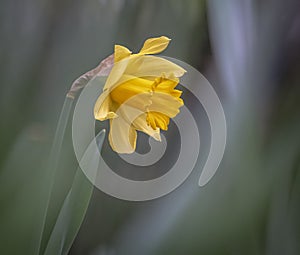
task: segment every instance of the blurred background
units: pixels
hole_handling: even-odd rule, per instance
[[[279,1],[255,0],[204,1],[198,0],[94,0],[80,1],[58,0],[5,0],[0,2],[0,53],[1,59],[0,114],[0,254],[68,254],[72,255],[157,254],[300,254],[300,81],[300,2],[296,0]],[[56,223],[69,190],[73,187],[78,165],[73,151],[70,120],[67,126],[56,174],[52,176],[48,164],[49,154],[64,99],[73,81],[83,73],[98,65],[101,60],[112,53],[114,44],[122,44],[137,53],[146,38],[165,35],[172,39],[170,46],[163,54],[186,62],[198,69],[211,83],[219,96],[225,111],[228,127],[227,146],[223,160],[216,175],[206,186],[199,188],[197,184],[208,149],[204,145],[197,167],[184,184],[166,196],[149,202],[131,202],[118,200],[94,188],[90,201],[87,195],[88,206],[84,219],[64,220],[62,225]],[[63,247],[67,243],[71,244],[71,249],[63,248],[64,252],[47,253],[47,243],[54,235],[54,224],[60,226],[58,234],[78,226],[79,232],[72,235],[55,235],[55,248]],[[205,144],[209,144],[209,127],[205,114],[199,114],[199,121],[203,127],[201,134]],[[109,161],[115,158],[105,139],[102,152]],[[195,114],[203,112],[200,104],[192,108]],[[170,136],[177,133],[170,127]],[[188,105],[189,99],[188,94],[184,99]],[[72,209],[69,214],[78,215]],[[51,198],[48,206],[48,192]],[[78,204],[83,204],[78,196]]]

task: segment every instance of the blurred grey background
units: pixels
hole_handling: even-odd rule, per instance
[[[278,1],[230,0],[226,1],[176,0],[95,0],[81,1],[59,0],[5,0],[0,2],[0,53],[1,59],[0,114],[0,254],[36,254],[40,236],[40,226],[46,198],[43,191],[49,184],[46,166],[58,119],[67,91],[74,80],[83,73],[93,68],[104,58],[112,53],[114,44],[124,45],[137,52],[146,38],[165,35],[172,39],[170,46],[163,54],[187,62],[203,73],[214,87],[219,96],[224,108],[228,126],[228,141],[224,158],[216,175],[205,187],[199,188],[197,184],[208,148],[204,147],[196,169],[184,184],[167,196],[148,202],[131,202],[118,200],[95,189],[83,222],[69,253],[71,255],[84,254],[99,255],[110,254],[229,254],[300,254],[300,117],[300,2],[296,0]],[[54,223],[68,191],[72,185],[77,166],[72,146],[71,127],[69,122],[63,145],[49,208],[50,219],[47,224],[50,230]],[[201,105],[189,103],[192,98],[186,95],[184,99],[199,116],[204,144],[209,144],[209,126]],[[115,158],[105,141],[103,149],[108,161]],[[170,138],[177,132],[170,127]]]

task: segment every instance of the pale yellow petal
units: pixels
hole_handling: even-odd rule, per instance
[[[114,89],[112,89],[110,94],[112,99],[113,100],[117,102],[118,104],[122,104],[123,103],[132,97],[141,93],[147,93],[151,92],[153,81],[148,80],[143,78],[134,78],[120,84],[116,86],[114,86]]]
[[[172,75],[170,74],[173,74],[177,77],[181,77],[186,71],[181,67],[179,65],[175,64],[170,61],[160,57],[154,56],[150,56],[147,55],[143,56],[132,56],[128,62],[127,68],[125,73],[128,75],[132,75],[138,77],[143,77],[147,76],[152,77],[159,77],[163,75],[167,77]]]
[[[116,113],[111,109],[115,108],[108,92],[109,91],[104,91],[99,97],[96,102],[94,108],[94,115],[95,119],[102,121],[108,119],[114,118],[117,116]]]
[[[122,117],[119,117],[114,119],[110,120],[109,142],[113,150],[117,152],[118,153],[125,153],[127,154],[135,152],[137,135],[136,131],[133,126],[127,123]]]
[[[126,58],[114,64],[114,66],[109,76],[108,77],[104,87],[104,90],[113,88],[131,79],[139,77],[152,77],[154,78],[162,76],[169,77],[173,76],[176,77],[181,77],[186,71],[178,65],[175,64],[163,58],[154,56],[131,56],[130,58]]]
[[[114,50],[114,62],[118,62],[123,59],[129,57],[131,55],[131,51],[125,47],[120,45],[115,45]]]
[[[125,71],[127,67],[129,62],[129,58],[126,58],[118,62],[115,62],[113,67],[107,79],[103,89],[105,90],[110,89],[114,86],[115,86],[125,73]],[[128,79],[132,78],[133,77],[128,77]]]
[[[162,37],[151,38],[146,40],[142,48],[139,53],[140,54],[156,54],[161,52],[166,49],[170,41],[170,39],[165,36],[160,36]]]
[[[137,130],[143,132],[152,137],[156,140],[159,141],[161,141],[160,130],[159,128],[155,128],[153,129],[147,122],[147,113],[143,113],[134,120],[132,124]]]
[[[151,136],[155,139],[159,141],[161,141],[159,128],[155,129],[154,129],[149,125],[147,123],[147,119],[146,121],[147,116],[147,112],[146,112],[135,107],[133,107],[127,104],[122,104],[117,111],[118,116],[121,116],[123,120],[128,124],[126,125],[132,125],[136,130],[141,131]]]
[[[137,109],[138,110],[143,111],[141,112],[146,112],[148,108],[152,103],[152,94],[148,93],[142,93],[135,96],[134,96],[125,102],[124,103],[125,105],[130,106]]]
[[[149,108],[148,107],[150,113],[151,111],[161,113],[171,118],[175,117],[179,112],[179,108],[183,105],[183,100],[180,98],[176,98],[168,94],[159,92],[154,92],[151,99],[152,103]]]

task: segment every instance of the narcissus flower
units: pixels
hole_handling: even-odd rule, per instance
[[[170,39],[164,36],[147,39],[139,53],[135,54],[123,46],[115,45],[114,58],[114,65],[107,79],[102,93],[97,100],[94,109],[94,113],[95,119],[102,121],[110,119],[110,126],[109,141],[113,150],[119,153],[130,153],[134,152],[136,147],[137,131],[142,131],[155,139],[160,141],[160,130],[167,130],[170,119],[174,117],[179,113],[179,109],[184,103],[180,97],[182,92],[174,88],[179,84],[179,78],[186,72],[183,68],[161,57],[149,55],[160,53],[168,46]]]

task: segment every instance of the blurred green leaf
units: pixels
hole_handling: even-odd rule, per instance
[[[93,189],[93,185],[89,181],[83,173],[79,166],[74,179],[73,184],[64,202],[54,227],[50,237],[44,255],[51,255],[55,254],[59,255],[63,254],[67,254],[78,232],[83,220],[87,210],[92,193]],[[100,151],[105,137],[105,130],[102,130],[96,137],[97,145]],[[93,162],[97,161],[99,165],[100,161],[98,151],[93,151],[92,158],[88,159]],[[89,147],[83,157],[83,160],[88,151],[90,151]],[[92,165],[93,168],[95,165],[91,163]]]

